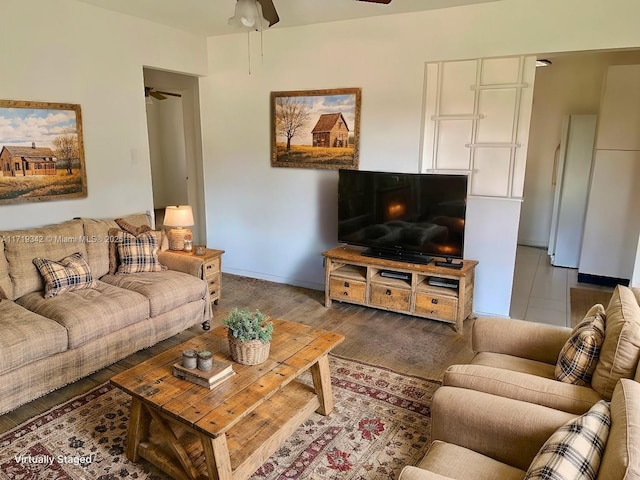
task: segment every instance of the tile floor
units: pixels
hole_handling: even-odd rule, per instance
[[[594,285],[577,283],[577,269],[564,268],[552,266],[546,249],[523,246],[518,246],[517,251],[510,314],[512,318],[564,326],[571,326],[570,298],[570,288],[578,286],[586,288],[600,288]]]

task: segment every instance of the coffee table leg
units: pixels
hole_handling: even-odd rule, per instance
[[[334,407],[328,358],[328,355],[324,355],[318,359],[317,363],[311,366],[312,377],[315,389],[319,399],[320,405],[316,412],[323,415],[326,415],[330,414]]]
[[[203,448],[208,473],[211,480],[232,480],[232,472],[229,453],[226,438],[224,434],[215,438],[211,438],[205,435],[201,435],[201,441]]]
[[[138,447],[141,441],[142,441],[148,437],[151,417],[146,409],[138,398],[132,396],[130,411],[130,415],[128,429],[128,434],[126,454],[128,459],[133,462],[137,462],[140,459]]]

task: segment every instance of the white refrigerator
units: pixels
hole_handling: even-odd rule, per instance
[[[562,267],[579,268],[580,256],[589,192],[596,132],[597,115],[569,115],[564,119],[560,147],[554,167],[554,176],[552,180],[555,184],[553,207],[548,252],[553,265]]]

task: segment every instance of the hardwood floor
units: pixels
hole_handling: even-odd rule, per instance
[[[337,302],[330,309],[324,308],[324,292],[312,290],[227,274],[223,274],[222,287],[222,297],[218,305],[214,307],[212,325],[218,325],[230,309],[247,307],[259,309],[270,316],[298,322],[344,334],[347,339],[332,352],[336,355],[386,367],[406,374],[439,379],[446,367],[452,364],[468,362],[472,356],[470,345],[470,331],[473,320],[464,321],[464,334],[460,336],[455,333],[452,325],[424,319]],[[199,324],[146,350],[136,353],[87,377],[25,405],[0,417],[0,433],[7,431],[34,416],[87,391],[107,381],[115,374],[203,332]]]

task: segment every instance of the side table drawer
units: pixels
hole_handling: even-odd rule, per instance
[[[220,292],[221,280],[219,273],[209,278],[207,278],[208,286],[211,298],[215,298],[219,297]]]
[[[214,277],[219,275],[220,269],[220,258],[213,258],[205,261],[203,266],[204,270],[204,275],[205,279],[209,280]]]
[[[384,308],[405,311],[409,311],[411,291],[408,289],[398,288],[384,285],[372,284],[371,286],[370,303]]]
[[[365,298],[366,283],[364,282],[347,279],[332,277],[330,281],[330,296],[338,300],[348,300],[360,302],[364,302]]]
[[[434,295],[426,293],[416,293],[415,309],[415,313],[429,317],[451,321],[455,321],[456,317],[458,303],[458,299],[454,297],[449,297],[441,295]]]

